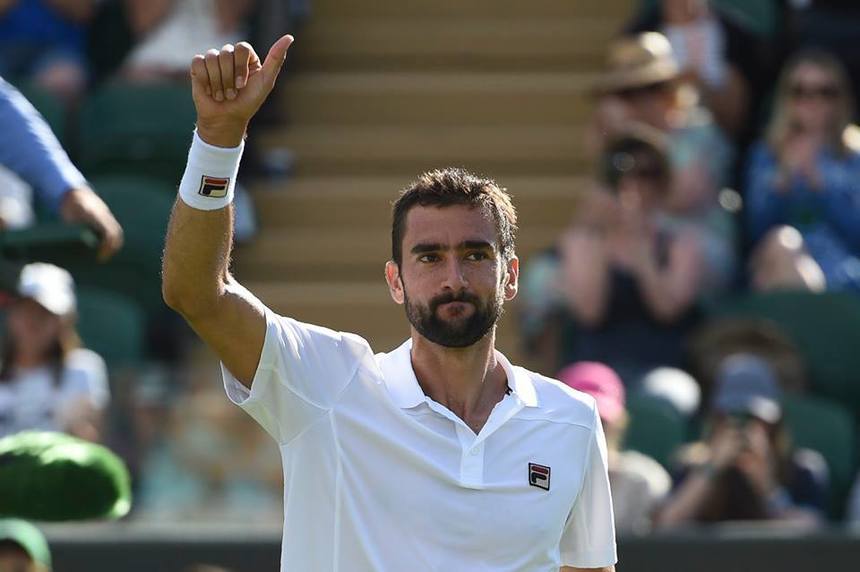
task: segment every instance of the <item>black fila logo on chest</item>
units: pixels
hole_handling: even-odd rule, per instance
[[[549,491],[550,487],[550,477],[551,471],[550,467],[534,463],[529,463],[528,468],[528,480],[530,485],[544,490]]]

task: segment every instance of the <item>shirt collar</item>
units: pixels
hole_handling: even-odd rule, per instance
[[[415,407],[425,401],[426,397],[418,382],[411,361],[412,340],[408,339],[393,351],[383,355],[379,361],[387,391],[397,405],[403,409]],[[539,403],[535,387],[526,370],[519,367],[514,367],[500,351],[495,350],[495,356],[505,371],[509,385],[514,395],[527,407],[538,407]]]

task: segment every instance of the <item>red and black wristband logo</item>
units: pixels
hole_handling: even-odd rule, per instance
[[[530,485],[548,491],[550,488],[550,477],[551,471],[550,467],[534,463],[529,463],[528,468],[528,479]]]
[[[201,180],[200,187],[198,191],[199,195],[211,198],[222,198],[226,196],[229,186],[230,179],[206,176],[204,175]]]

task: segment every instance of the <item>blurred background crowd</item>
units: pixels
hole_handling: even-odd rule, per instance
[[[617,525],[622,536],[723,521],[758,521],[810,528],[860,520],[857,423],[860,413],[860,142],[855,94],[860,92],[860,6],[848,0],[648,0],[617,2],[596,55],[536,63],[539,45],[521,45],[492,55],[411,42],[409,58],[393,47],[397,31],[330,2],[259,0],[9,0],[0,2],[0,261],[2,353],[0,357],[0,438],[27,429],[52,429],[106,444],[124,458],[133,472],[135,501],[129,520],[280,522],[281,464],[276,446],[223,396],[217,362],[160,300],[160,248],[195,120],[186,73],[193,54],[245,38],[264,51],[284,30],[298,37],[286,83],[253,123],[237,201],[237,276],[280,312],[366,335],[377,351],[386,351],[407,332],[397,309],[376,309],[385,284],[364,287],[364,257],[379,271],[387,244],[386,204],[416,169],[449,157],[433,148],[416,163],[404,148],[472,146],[476,169],[498,177],[521,206],[522,291],[500,332],[500,345],[513,357],[596,398],[607,437]],[[572,129],[551,117],[538,127],[509,126],[523,146],[495,159],[491,121],[474,127],[485,139],[468,142],[455,107],[432,102],[446,67],[450,57],[505,75],[500,59],[520,68],[509,73],[548,93],[574,77],[575,88],[559,109],[584,109]],[[370,38],[339,58],[324,45],[357,19]],[[503,125],[520,92],[488,83],[492,96],[483,110]],[[367,325],[391,314],[398,330],[379,333]],[[400,98],[395,104],[373,106],[374,88]],[[319,116],[300,113],[311,99]],[[369,128],[377,114],[392,125]],[[547,152],[546,133],[562,142]],[[375,209],[366,221],[357,204]],[[483,91],[464,83],[467,97]],[[415,112],[400,100],[414,96]]]

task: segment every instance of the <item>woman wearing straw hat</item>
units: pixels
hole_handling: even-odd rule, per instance
[[[733,149],[708,112],[696,104],[695,91],[682,81],[681,72],[667,38],[659,33],[649,32],[615,41],[609,48],[606,70],[591,86],[597,105],[591,140],[592,149],[599,153],[607,141],[632,122],[644,123],[665,133],[668,138],[671,178],[670,192],[663,204],[666,222],[680,229],[692,229],[700,236],[705,262],[707,294],[718,293],[733,281],[735,270],[735,230],[731,215],[719,204],[718,193],[728,179],[733,157]]]

